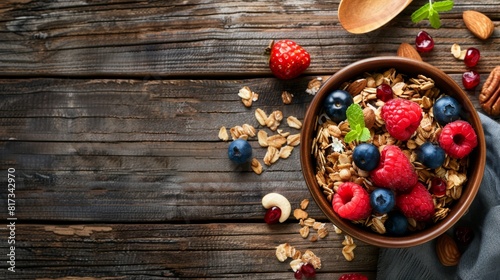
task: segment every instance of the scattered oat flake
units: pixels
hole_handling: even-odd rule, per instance
[[[286,104],[291,104],[292,102],[293,96],[294,95],[286,91],[283,91],[281,96],[282,98],[283,103]]]
[[[290,246],[288,243],[284,243],[282,244],[281,244],[276,247],[276,251],[275,253],[277,258],[280,262],[284,262],[287,258],[287,253],[286,255],[287,249],[287,247]]]
[[[306,250],[302,256],[302,261],[305,263],[309,263],[313,265],[315,269],[320,269],[321,267],[321,262],[320,258],[315,255],[312,251],[308,250]]]
[[[306,92],[310,95],[315,95],[318,91],[322,84],[321,78],[315,78],[308,83],[308,88],[307,86]]]
[[[321,239],[325,238],[328,234],[329,233],[326,227],[321,227],[317,230],[319,238]]]
[[[287,137],[290,135],[290,132],[287,132],[281,129],[278,129],[277,131],[279,135],[280,135],[286,138]]]
[[[290,262],[290,266],[294,272],[298,271],[304,263],[303,263],[301,259],[295,259]]]
[[[292,134],[287,137],[287,144],[290,146],[298,146],[300,143],[300,133],[296,134]]]
[[[276,148],[279,149],[286,143],[287,143],[287,139],[284,137],[278,134],[267,137],[267,141],[268,145]]]
[[[244,124],[242,125],[243,133],[249,136],[250,137],[255,137],[256,135],[256,129],[252,126],[248,124]]]
[[[342,234],[342,230],[335,225],[333,225],[335,233],[338,234]]]
[[[252,99],[241,99],[243,104],[244,104],[244,106],[248,108],[252,106]]]
[[[229,140],[229,136],[227,132],[227,130],[225,126],[222,126],[219,131],[218,137],[220,137],[218,138],[224,141],[228,141]]]
[[[252,98],[252,92],[248,86],[245,86],[239,90],[238,95],[240,98],[245,99],[247,100]]]
[[[347,251],[343,249],[342,252],[342,253],[344,257],[347,261],[351,261],[354,260],[354,252],[350,251],[352,252],[347,252]]]
[[[299,232],[302,238],[306,239],[309,235],[310,230],[309,227],[310,226],[303,226],[300,230]]]
[[[258,101],[259,95],[258,93],[252,92],[252,98],[251,98],[253,102]]]
[[[259,130],[258,134],[257,132],[258,142],[261,147],[267,147],[269,146],[268,141],[268,135],[266,131],[264,130]]]
[[[277,110],[275,111],[273,111],[272,114],[277,121],[281,121],[283,118],[283,113],[281,111]]]
[[[293,116],[289,116],[287,119],[287,124],[292,128],[301,129],[302,125],[301,121],[297,119],[297,118]]]
[[[307,199],[303,199],[300,204],[300,208],[303,210],[306,210],[309,204],[309,200]]]
[[[279,152],[279,157],[283,159],[284,159],[288,158],[291,154],[293,150],[293,146],[285,146],[281,148]]]
[[[296,252],[296,251],[295,247],[294,247],[290,245],[286,246],[285,245],[286,252],[286,256],[290,258],[294,256]]]
[[[316,221],[315,220],[314,218],[309,217],[304,220],[304,225],[309,226],[307,227],[312,227]]]
[[[321,229],[319,228],[323,228],[327,225],[325,223],[317,222],[316,220],[312,226],[313,229],[316,230]]]
[[[263,172],[263,168],[260,162],[255,158],[253,158],[251,162],[251,167],[254,172],[255,173],[259,175]]]
[[[273,131],[276,131],[281,123],[283,116],[282,112],[278,110],[274,111],[269,115],[265,121],[265,125],[270,129]]]
[[[279,151],[277,148],[270,146],[268,146],[267,149],[268,149],[265,155],[263,160],[265,164],[269,166],[276,162],[279,158]]]
[[[308,217],[308,213],[301,209],[295,209],[293,214],[296,219],[298,220],[302,219],[306,219]]]
[[[255,116],[257,120],[261,126],[266,126],[266,121],[268,118],[267,114],[261,109],[259,108],[258,107],[255,111]]]

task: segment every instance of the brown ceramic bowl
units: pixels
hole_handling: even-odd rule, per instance
[[[466,94],[462,90],[448,75],[430,64],[414,60],[398,57],[375,57],[356,62],[340,70],[328,79],[313,99],[306,113],[301,134],[301,149],[300,154],[303,174],[307,185],[313,198],[319,207],[332,222],[346,233],[359,240],[376,246],[392,248],[410,247],[425,243],[437,237],[452,227],[466,212],[476,195],[483,177],[486,155],[486,147],[483,129],[478,115],[473,105]],[[423,230],[410,233],[401,237],[394,237],[378,234],[367,228],[361,227],[339,217],[333,210],[331,204],[324,195],[315,178],[316,168],[316,162],[311,153],[317,118],[322,108],[323,100],[331,91],[340,87],[343,82],[350,81],[362,76],[366,72],[370,73],[383,71],[394,67],[397,72],[411,76],[422,74],[434,80],[436,85],[443,92],[454,97],[461,103],[467,119],[474,128],[478,136],[478,145],[469,157],[468,179],[459,200],[452,205],[450,213],[442,220]]]

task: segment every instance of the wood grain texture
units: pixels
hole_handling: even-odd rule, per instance
[[[417,0],[389,23],[376,31],[361,35],[348,34],[339,24],[337,16],[338,1],[323,1],[319,3],[296,1],[274,1],[262,2],[226,1],[222,4],[215,1],[108,1],[104,4],[92,1],[57,1],[51,4],[43,4],[37,1],[4,1],[0,7],[2,41],[0,45],[0,75],[11,76],[115,76],[122,75],[138,77],[154,74],[164,77],[213,75],[221,77],[248,76],[270,76],[264,51],[270,40],[286,38],[294,40],[305,47],[312,55],[312,64],[307,73],[311,74],[330,73],[357,60],[373,56],[395,55],[400,42],[412,43],[418,31],[424,29],[430,31],[436,42],[435,50],[430,54],[423,56],[424,60],[448,72],[458,73],[465,69],[464,64],[454,60],[448,51],[454,42],[465,46],[479,46],[484,57],[491,61],[500,61],[498,31],[487,41],[478,40],[466,28],[462,18],[462,11],[469,9],[478,10],[490,17],[497,25],[500,18],[500,4],[495,1],[482,1],[488,4],[481,4],[476,1],[457,1],[453,10],[442,15],[442,28],[432,31],[427,20],[418,24],[411,23],[410,13],[427,1]],[[484,73],[493,69],[493,65],[484,64],[479,70]]]
[[[255,109],[260,108],[270,113],[274,110],[281,110],[287,116],[293,115],[302,119],[306,108],[312,97],[305,92],[307,84],[312,77],[304,78],[288,83],[279,82],[274,79],[244,80],[118,80],[44,79],[16,80],[0,80],[0,91],[5,92],[0,113],[2,125],[5,129],[1,133],[0,139],[15,138],[19,140],[44,141],[212,141],[217,139],[220,126],[230,127],[247,123],[255,126],[259,125],[254,116]],[[259,99],[250,109],[245,108],[237,94],[242,86],[248,86],[254,91],[260,94]],[[294,104],[285,106],[280,97],[283,89],[295,94]]]
[[[187,278],[202,279],[206,278],[289,279],[292,274],[289,264],[291,258],[281,264],[275,256],[275,246],[287,242],[302,252],[310,250],[322,259],[322,266],[316,279],[337,279],[342,272],[361,271],[374,280],[377,249],[358,241],[355,251],[355,259],[351,262],[347,262],[341,253],[343,236],[331,232],[326,238],[313,242],[302,238],[297,231],[301,228],[298,224],[291,224],[271,226],[261,223],[254,224],[245,223],[165,224],[116,224],[26,225],[21,223],[17,226],[16,251],[19,260],[17,272],[9,275],[9,279],[67,279],[65,277],[93,277],[90,279],[182,279]],[[0,249],[5,246],[3,241]]]

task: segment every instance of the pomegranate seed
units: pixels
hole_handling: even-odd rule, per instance
[[[466,50],[466,53],[464,58],[464,62],[467,67],[475,67],[478,62],[480,58],[480,52],[478,49],[471,47]]]
[[[385,102],[386,102],[393,98],[393,92],[391,86],[387,84],[382,84],[377,87],[376,92],[377,98]]]
[[[281,209],[278,207],[274,206],[274,207],[269,208],[266,212],[264,219],[264,221],[268,224],[274,224],[278,222],[281,215]]]
[[[472,70],[469,70],[471,71],[464,72],[462,76],[462,82],[465,89],[472,89],[477,86],[480,82],[480,76],[476,71]]]
[[[459,226],[455,228],[454,233],[455,239],[459,245],[464,246],[465,246],[469,245],[472,241],[474,237],[474,233],[472,228],[471,227],[463,226]]]
[[[316,275],[316,271],[313,265],[309,263],[305,263],[307,264],[302,265],[300,269],[304,277],[305,276],[307,278],[314,278]]]
[[[431,180],[431,186],[430,190],[432,194],[436,195],[437,197],[441,197],[445,195],[446,194],[446,190],[447,184],[442,178],[436,177]]]
[[[298,270],[294,272],[294,278],[298,280],[301,280],[303,278],[303,274],[301,270]]]
[[[415,43],[417,51],[422,52],[428,52],[432,50],[434,46],[434,41],[432,37],[426,32],[424,31],[420,31],[417,35],[415,41]]]

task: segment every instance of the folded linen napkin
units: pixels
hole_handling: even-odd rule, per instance
[[[459,279],[467,280],[472,279],[487,280],[500,279],[500,154],[500,124],[484,115],[480,114],[481,121],[484,129],[487,148],[486,165],[484,175],[479,191],[468,212],[460,220],[457,224],[466,224],[474,228],[474,239],[462,255],[459,264],[454,267],[446,267],[440,264],[435,252],[435,240],[426,243],[412,248],[394,249],[380,248],[377,277],[379,280],[418,279],[432,280]]]

